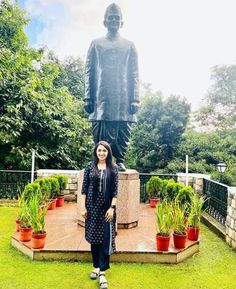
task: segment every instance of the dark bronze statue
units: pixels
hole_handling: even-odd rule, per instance
[[[131,134],[131,124],[137,121],[135,114],[138,110],[139,104],[139,85],[138,72],[137,53],[133,43],[123,38],[119,34],[119,30],[123,25],[121,9],[117,4],[112,4],[107,7],[104,18],[104,25],[108,31],[106,36],[92,41],[88,53],[86,63],[85,94],[85,109],[89,114],[89,119],[92,123],[93,133],[93,138],[95,143],[101,140],[105,140],[111,145],[113,153],[116,159],[119,171],[125,171],[124,159],[128,146],[129,139]]]

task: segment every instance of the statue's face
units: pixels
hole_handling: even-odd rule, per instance
[[[118,13],[111,11],[109,12],[108,12],[104,21],[104,24],[108,31],[113,32],[113,33],[118,31],[123,25],[123,20],[122,22],[121,15],[117,12]]]

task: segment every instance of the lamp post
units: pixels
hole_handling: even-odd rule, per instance
[[[217,164],[217,168],[219,173],[219,182],[223,181],[222,180],[222,175],[224,174],[227,167],[226,163],[222,162],[221,162]]]

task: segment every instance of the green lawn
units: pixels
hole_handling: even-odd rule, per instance
[[[111,268],[107,273],[110,289],[179,289],[236,289],[236,253],[225,243],[213,233],[204,226],[202,226],[201,240],[200,245],[200,252],[193,257],[177,265],[145,264],[111,264]],[[98,288],[97,281],[91,281],[88,276],[91,269],[91,264],[87,263],[45,262],[33,261],[10,246],[10,237],[15,228],[14,223],[17,209],[13,207],[0,207],[0,289],[66,289],[72,288],[87,289]]]

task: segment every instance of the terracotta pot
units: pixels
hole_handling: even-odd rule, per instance
[[[199,237],[199,231],[200,229],[198,228],[188,227],[187,231],[188,235],[188,239],[193,241],[197,241]]]
[[[57,196],[56,205],[56,207],[62,207],[64,204],[64,196]]]
[[[170,235],[168,236],[162,236],[158,234],[156,236],[156,240],[157,250],[162,251],[168,251],[169,247],[170,239]]]
[[[150,198],[150,207],[152,208],[156,208],[156,206],[157,206],[159,202],[159,198]]]
[[[15,224],[16,222],[16,232],[19,232],[20,226],[20,220],[16,219]]]
[[[35,249],[39,249],[44,248],[45,244],[46,234],[47,236],[46,231],[45,233],[39,234],[34,234],[33,232],[31,242],[31,247]]]
[[[174,233],[173,234],[174,244],[175,248],[177,248],[182,249],[186,247],[186,245],[187,233],[183,234],[185,235],[181,235]]]
[[[19,240],[23,242],[27,242],[31,240],[32,230],[31,226],[30,228],[19,228],[20,235],[19,236]]]
[[[52,210],[56,208],[56,200],[58,199],[52,199],[50,203],[50,207],[49,205],[48,210]]]

